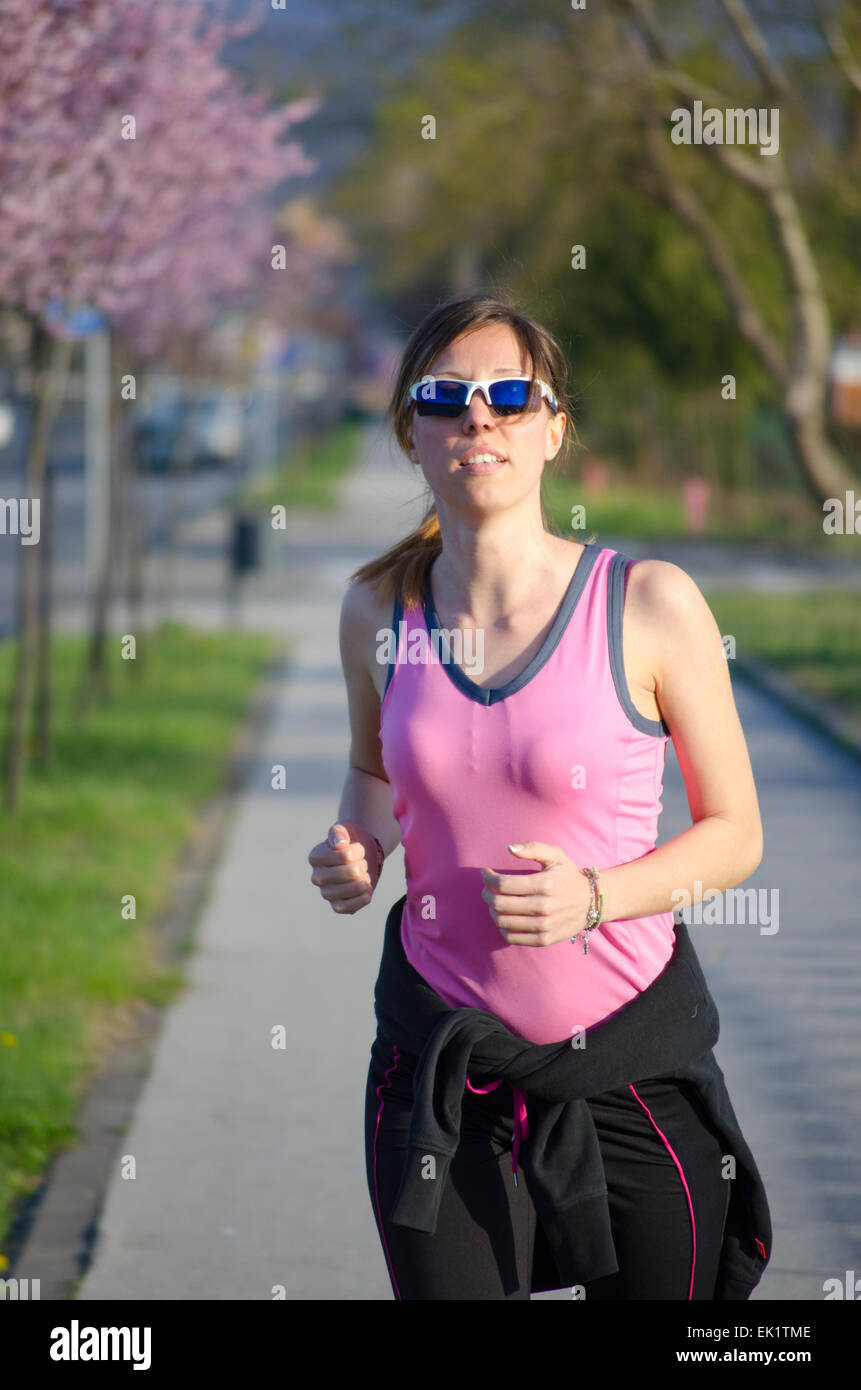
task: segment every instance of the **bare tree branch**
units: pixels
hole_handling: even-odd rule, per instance
[[[785,168],[779,154],[768,156],[768,163],[757,164],[752,160],[724,144],[718,144],[708,147],[719,162],[739,181],[763,194],[767,194],[776,190],[785,184]]]
[[[650,0],[622,0],[625,6],[639,22],[642,30],[646,37],[654,55],[667,67],[672,67],[674,63],[674,56],[666,40],[659,21],[655,14]]]
[[[647,120],[649,150],[663,176],[666,196],[681,218],[697,232],[721,284],[737,314],[740,330],[755,348],[782,391],[783,403],[810,484],[821,497],[838,495],[852,482],[851,474],[828,440],[825,407],[831,332],[829,313],[815,258],[782,156],[769,155],[767,167],[761,167],[719,142],[704,146],[735,180],[751,189],[765,206],[774,229],[776,246],[786,268],[791,288],[790,358],[787,363],[742,282],[726,238],[672,167],[653,112]],[[687,100],[705,99],[721,105],[721,99],[679,69],[650,0],[618,0],[639,28],[651,55],[652,81],[669,80]]]
[[[660,66],[654,65],[655,75],[666,81],[688,100],[688,110],[693,101],[698,100],[726,109],[730,104],[725,95],[680,70],[666,41],[650,0],[622,0],[623,5],[641,25],[652,51],[660,60]],[[760,192],[780,182],[769,165],[761,163],[757,164],[722,144],[706,146],[732,175]]]
[[[742,334],[764,363],[767,369],[780,384],[785,382],[788,364],[783,350],[767,325],[743,281],[727,238],[710,216],[687,184],[675,171],[667,156],[666,139],[654,115],[647,120],[647,146],[654,166],[660,176],[662,193],[671,207],[697,234],[734,313]]]
[[[711,144],[704,146],[736,179],[754,190],[765,202],[776,230],[778,245],[784,256],[796,295],[799,335],[808,350],[801,357],[820,363],[827,359],[830,340],[828,318],[818,274],[797,203],[789,183],[785,167],[779,154],[770,156],[768,166],[761,169],[750,160],[722,144]],[[671,55],[650,0],[621,0],[643,25],[653,51],[659,53],[665,65]],[[673,66],[655,69],[655,75],[669,78],[681,93],[689,99],[721,100],[717,93],[703,90],[698,81]]]
[[[835,61],[845,77],[856,92],[861,96],[861,65],[855,61],[839,23],[830,16],[823,0],[815,0],[815,10],[819,27]]]
[[[654,74],[672,85],[678,92],[692,101],[696,99],[717,107],[727,107],[730,103],[725,95],[674,66],[653,66]]]
[[[760,191],[775,187],[781,182],[782,172],[778,172],[775,166],[778,156],[767,156],[765,161],[761,156],[758,163],[722,143],[705,145],[718,161],[722,163],[733,176]],[[686,100],[687,107],[690,111],[693,101],[698,100],[726,108],[726,98],[711,89],[705,88],[697,80],[675,68],[669,69],[655,68],[655,76],[671,83]]]
[[[767,85],[774,91],[789,101],[792,97],[792,89],[786,74],[777,60],[773,57],[763,34],[744,0],[722,0],[723,6],[733,23],[744,45],[760,72]]]

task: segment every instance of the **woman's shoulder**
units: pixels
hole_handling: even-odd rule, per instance
[[[655,559],[642,559],[630,567],[625,603],[626,658],[645,687],[665,692],[671,682],[689,684],[691,671],[696,671],[699,684],[707,679],[707,671],[718,677],[725,666],[723,642],[714,614],[694,579],[677,564]]]
[[[630,566],[626,591],[626,608],[635,609],[641,618],[659,625],[674,621],[694,619],[702,614],[707,605],[697,584],[687,572],[675,563],[657,559],[644,558],[636,561]]]
[[[390,626],[394,605],[394,597],[385,597],[371,580],[352,580],[343,597],[341,608],[341,630],[348,639],[353,636],[361,647],[365,648],[369,640],[375,637],[381,627]]]
[[[369,675],[380,697],[384,687],[385,671],[380,665],[378,655],[381,634],[391,629],[395,599],[380,593],[375,583],[365,579],[353,579],[349,585],[342,600],[340,620],[340,646],[345,669],[362,670]]]
[[[342,612],[346,613],[352,620],[374,619],[384,613],[390,614],[393,607],[393,597],[386,598],[381,592],[377,583],[368,579],[352,579],[346,590],[342,602]]]

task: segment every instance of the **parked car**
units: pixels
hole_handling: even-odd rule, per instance
[[[197,395],[164,394],[149,403],[138,415],[134,427],[139,469],[146,472],[167,472],[179,467],[184,436],[189,440],[190,454],[189,464],[193,469],[228,466],[239,457],[242,446],[243,417],[241,401],[236,391],[226,390],[222,392],[211,391]]]
[[[208,393],[193,400],[190,405],[190,422],[194,444],[195,466],[221,466],[232,463],[241,453],[243,434],[243,414],[241,402],[237,393],[230,391]]]
[[[177,400],[163,399],[137,415],[133,427],[138,468],[142,472],[160,473],[170,471],[177,457],[181,433],[182,417],[181,401]]]

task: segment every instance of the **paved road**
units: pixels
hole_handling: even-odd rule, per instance
[[[403,890],[402,850],[387,862],[375,902],[353,918],[337,919],[310,883],[306,855],[334,818],[349,749],[346,704],[337,651],[337,612],[349,571],[413,526],[423,510],[409,465],[395,460],[379,428],[370,427],[360,470],[350,477],[339,514],[291,517],[283,564],[257,580],[242,610],[245,625],[281,632],[293,645],[294,663],[236,813],[229,841],[200,924],[189,989],[168,1015],[124,1150],[138,1160],[135,1182],[115,1178],[107,1195],[93,1264],[79,1292],[80,1299],[269,1299],[276,1284],[292,1299],[391,1299],[365,1184],[361,1108],[373,1025],[372,994],[386,912]],[[859,947],[861,770],[760,694],[736,681],[736,696],[756,772],[766,836],[766,855],[750,885],[764,889],[769,910],[779,909],[779,930],[768,936],[752,926],[691,927],[723,1019],[716,1054],[768,1189],[775,1229],[773,1258],[755,1299],[821,1299],[823,1281],[861,1267],[861,1175],[857,1159],[861,1090],[858,1008],[861,967]],[[218,523],[210,516],[191,526],[177,612],[202,625],[219,626],[224,614],[212,591],[220,573]],[[660,842],[689,824],[683,783],[669,744]],[[277,761],[287,765],[287,791],[270,790],[270,768]],[[272,1050],[270,1033],[281,1024],[287,1049]]]

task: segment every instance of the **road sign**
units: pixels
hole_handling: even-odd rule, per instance
[[[65,301],[56,299],[48,302],[45,320],[61,325],[68,334],[77,337],[84,337],[103,330],[108,326],[108,320],[99,310],[88,306],[79,306],[71,311],[67,310]]]

